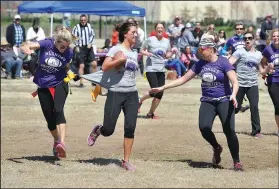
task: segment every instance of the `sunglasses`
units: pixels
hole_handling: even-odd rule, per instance
[[[198,51],[200,53],[201,53],[206,50],[210,48],[209,47],[205,47],[203,46],[199,48]]]
[[[235,28],[235,30],[244,30],[244,28]]]
[[[249,41],[253,40],[253,37],[243,37],[243,38],[244,41],[251,40]]]

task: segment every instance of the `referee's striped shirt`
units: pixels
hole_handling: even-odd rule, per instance
[[[72,34],[78,37],[80,39],[75,42],[75,45],[82,46],[87,46],[88,44],[92,44],[95,36],[94,30],[91,27],[89,23],[88,23],[84,26],[79,25],[81,24],[77,24],[74,28],[72,32]]]

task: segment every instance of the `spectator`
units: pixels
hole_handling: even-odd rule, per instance
[[[173,24],[171,24],[168,28],[168,29],[167,33],[170,39],[171,47],[175,46],[176,48],[177,46],[178,40],[181,34],[181,30],[185,27],[184,26],[181,22],[181,21],[180,17],[176,16],[173,22]]]
[[[87,16],[83,13],[80,17],[80,23],[76,25],[73,29],[72,33],[74,36],[78,36],[79,38],[80,39],[75,42],[76,47],[75,49],[77,56],[77,63],[79,66],[79,74],[83,76],[85,68],[89,68],[89,70],[91,65],[92,65],[93,72],[97,72],[97,63],[95,59],[95,55],[93,49],[93,43],[95,35],[94,31],[91,27],[91,26],[87,21]],[[80,83],[79,87],[84,87],[83,83],[83,79],[80,79]],[[90,70],[88,71],[91,72]]]
[[[253,26],[249,26],[247,30],[247,32],[249,32],[253,34],[254,36],[255,34],[254,27]]]
[[[195,39],[199,41],[200,41],[203,34],[204,34],[203,29],[202,31],[199,21],[198,23],[197,21],[196,26],[192,32]]]
[[[16,56],[15,52],[13,50],[6,40],[1,40],[1,66],[5,68],[7,70],[5,71],[6,75],[5,78],[8,79],[13,79],[11,78],[20,79],[20,74],[22,67],[23,61],[21,57]],[[22,55],[21,53],[20,55]]]
[[[185,49],[186,46],[189,46],[194,47],[198,45],[199,41],[194,39],[194,37],[190,29],[191,29],[191,23],[187,23],[184,29],[181,31],[184,31],[180,33],[182,33],[182,35],[179,41],[179,45],[178,45],[180,49],[179,50],[184,53],[186,54]]]
[[[266,44],[266,40],[261,39],[260,35],[261,31],[261,24],[260,24],[258,29],[256,31],[256,35],[255,33],[256,39],[255,43],[256,45],[256,49],[261,52],[263,52],[264,48],[265,50]]]
[[[186,65],[187,69],[187,70],[191,69],[191,68],[198,60],[194,53],[192,53],[191,46],[187,45],[189,46],[186,46],[185,51],[187,53],[181,53],[180,60]]]
[[[219,30],[218,35],[218,39],[217,46],[219,54],[221,53],[222,49],[226,43],[226,34],[224,30]]]
[[[119,29],[120,25],[119,24],[115,24],[115,27],[113,28],[112,39],[112,46],[114,46],[118,44],[119,42],[119,37],[118,39],[119,33]]]
[[[25,43],[26,38],[25,34],[25,30],[24,26],[20,24],[21,19],[20,15],[15,15],[14,18],[14,22],[10,25],[7,27],[6,34],[6,38],[7,42],[13,46],[19,47],[24,41]]]
[[[186,66],[183,64],[179,58],[179,53],[177,48],[175,47],[173,47],[172,50],[175,54],[173,54],[171,58],[166,61],[166,65],[165,68],[169,70],[171,69],[175,69],[177,74],[178,78],[182,77],[186,72],[187,70]]]
[[[243,35],[245,31],[245,28],[243,23],[241,22],[237,22],[235,25],[235,35],[229,39],[228,40],[225,45],[223,49],[222,50],[222,55],[226,55],[233,54],[236,50],[240,48],[244,48],[245,42],[243,40]],[[230,52],[231,50],[231,54]]]
[[[273,29],[272,19],[272,15],[268,14],[270,15],[268,15],[265,17],[265,21],[261,24],[260,39],[265,40],[267,40],[268,36],[269,36],[269,32]]]
[[[63,27],[67,28],[69,31],[71,27],[71,22],[69,18],[70,16],[70,14],[69,13],[65,13],[63,19]]]
[[[27,32],[26,40],[29,41],[35,41],[33,40],[37,41],[45,39],[45,35],[44,30],[40,27],[39,26],[40,23],[38,18],[35,18],[33,21],[32,27],[29,28]]]

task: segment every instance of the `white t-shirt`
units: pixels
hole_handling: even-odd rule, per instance
[[[36,36],[37,38],[35,39],[36,41],[43,40],[45,39],[45,35],[44,31],[40,26],[37,33],[34,31],[33,27],[30,27],[27,32],[26,39],[28,41],[34,39]]]

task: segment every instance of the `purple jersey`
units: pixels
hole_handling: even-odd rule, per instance
[[[228,40],[225,46],[226,46],[226,48],[227,52],[230,48],[232,49],[232,53],[234,53],[237,49],[242,48],[244,48],[245,44],[245,42],[243,40],[243,36],[240,37],[236,35],[235,35],[229,39]]]
[[[213,101],[228,101],[230,96],[232,93],[229,79],[226,73],[229,71],[234,70],[234,68],[229,62],[227,58],[220,56],[219,56],[216,62],[207,62],[203,60],[201,60],[192,66],[191,70],[200,76],[201,76],[202,80],[201,86],[202,90],[202,96],[200,100],[203,102],[206,101],[212,102]]]
[[[45,40],[37,41],[40,45],[40,51],[39,64],[35,74],[33,82],[37,84],[38,86],[42,88],[46,88],[53,87],[59,84],[66,76],[65,65],[70,62],[71,58],[72,60],[73,52],[71,48],[67,49],[64,53],[60,53],[56,47],[55,48],[54,39],[52,38],[46,38]]]
[[[275,73],[271,74],[268,74],[268,78],[267,79],[268,83],[279,83],[279,49],[276,49],[272,44],[268,46],[264,49],[264,50],[262,54],[267,60],[270,63],[274,64]]]

